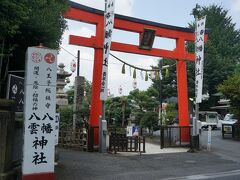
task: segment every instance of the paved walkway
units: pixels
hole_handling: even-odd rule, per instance
[[[146,142],[145,145],[145,151],[147,152],[141,154],[143,155],[160,154],[177,153],[187,152],[190,149],[188,148],[166,148],[160,149],[160,145],[155,144]],[[130,156],[140,155],[138,154],[140,153],[133,152],[118,152],[119,155]]]
[[[165,153],[163,154],[170,153],[177,153],[186,152],[190,149],[188,148],[166,148],[160,149],[160,145],[153,144],[151,143],[147,143],[146,141],[146,154],[161,154]]]
[[[93,153],[74,151],[72,150],[60,149],[60,162],[58,166],[56,166],[56,172],[57,180],[124,180],[144,180],[167,179],[171,178],[174,179],[178,179],[175,177],[181,177],[181,179],[200,179],[197,177],[211,177],[212,173],[220,177],[219,173],[224,173],[227,178],[233,170],[238,180],[240,177],[240,163],[229,159],[225,159],[221,156],[217,155],[212,152],[208,152],[204,151],[196,153],[188,153],[186,148],[172,148],[160,149],[158,145],[147,143],[146,146],[146,153],[140,155],[137,153],[119,153],[115,154],[103,153]]]

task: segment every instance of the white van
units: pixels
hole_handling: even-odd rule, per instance
[[[212,130],[213,129],[218,127],[219,116],[217,112],[207,111],[200,111],[199,114],[199,119],[201,122],[201,128],[208,128],[208,126],[211,126]]]

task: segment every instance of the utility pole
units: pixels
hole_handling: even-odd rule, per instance
[[[3,38],[1,47],[0,62],[0,92],[2,92],[2,86],[3,80],[1,76],[2,72],[2,68],[4,53],[4,42],[5,42]]]
[[[159,114],[160,124],[162,127],[162,60],[160,60],[159,63]]]
[[[159,64],[159,104],[160,102],[159,107],[159,112],[160,128],[160,148],[163,149],[164,145],[164,129],[162,125],[163,121],[162,123],[162,59],[160,59],[158,66]]]

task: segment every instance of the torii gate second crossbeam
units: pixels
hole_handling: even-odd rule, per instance
[[[186,51],[185,46],[185,41],[194,41],[195,39],[194,31],[190,30],[191,29],[162,24],[144,20],[116,14],[114,22],[114,29],[123,30],[138,33],[140,37],[145,27],[156,30],[156,36],[161,37],[168,38],[176,40],[176,47],[173,51],[169,50],[154,48],[147,50],[140,49],[137,45],[128,44],[117,42],[112,42],[111,50],[144,55],[167,58],[176,59],[177,63],[176,67],[177,71],[178,104],[179,124],[181,126],[189,126],[188,96],[187,80],[186,61],[195,61],[195,55]],[[103,11],[95,9],[85,6],[69,1],[70,9],[64,14],[65,18],[92,24],[96,25],[96,35],[89,38],[78,36],[70,35],[69,40],[70,44],[94,48],[94,66],[93,70],[92,93],[91,102],[90,119],[89,121],[90,127],[99,126],[99,117],[101,114],[101,104],[100,97],[101,79],[103,56],[104,23]],[[189,141],[189,131],[184,131],[181,136],[182,141]],[[94,140],[94,144],[98,145],[98,133],[95,133]],[[205,41],[207,37],[205,36]]]

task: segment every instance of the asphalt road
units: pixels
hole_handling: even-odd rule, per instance
[[[126,180],[153,180],[162,179],[166,180],[185,179],[200,179],[235,180],[240,179],[240,142],[233,141],[229,139],[222,140],[219,131],[213,132],[212,145],[211,151],[204,150],[196,153],[181,152],[175,153],[166,153],[166,148],[164,153],[156,154],[146,154],[139,155],[135,153],[129,154],[110,154],[108,153],[104,154],[73,151],[73,150],[60,149],[60,161],[58,166],[56,166],[56,174],[57,180]],[[206,139],[205,131],[201,137],[203,141]]]
[[[212,131],[211,150],[213,153],[218,155],[225,159],[231,160],[240,163],[240,141],[232,140],[230,135],[227,137],[223,139],[221,135],[221,131],[219,130],[214,130]],[[203,146],[206,148],[207,144],[207,131],[203,131],[201,138]]]

